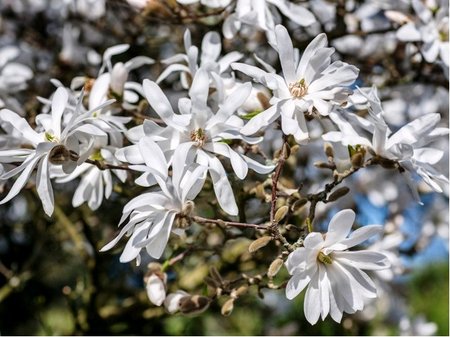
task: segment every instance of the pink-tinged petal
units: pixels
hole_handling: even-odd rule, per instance
[[[288,282],[286,286],[285,292],[287,299],[291,300],[293,299],[301,293],[308,284],[310,282],[312,273],[308,273],[306,272],[300,274],[300,273],[293,275],[291,279]]]
[[[355,219],[355,215],[354,211],[350,209],[346,209],[336,213],[330,221],[324,244],[325,247],[329,247],[334,244],[340,242],[346,238],[350,231],[352,226]]]
[[[304,303],[304,311],[305,317],[310,324],[312,325],[316,324],[320,316],[321,312],[321,305],[320,290],[319,277],[319,273],[315,273],[312,277],[310,282],[306,291]]]
[[[390,267],[390,263],[385,255],[377,252],[370,251],[364,250],[366,251],[345,251],[341,252],[339,251],[333,252],[333,259],[343,264],[349,265],[359,269],[370,270],[376,270],[388,268]]]
[[[379,225],[369,225],[359,228],[353,232],[351,234],[348,238],[340,241],[333,245],[327,246],[330,251],[342,251],[362,243],[369,238],[375,235],[383,233],[383,226]]]
[[[277,119],[279,115],[279,105],[275,104],[269,108],[253,117],[241,130],[242,134],[247,136],[252,135],[257,132],[261,129],[267,126]]]
[[[0,121],[7,122],[15,129],[22,134],[25,139],[35,146],[39,143],[43,141],[42,137],[34,131],[25,119],[21,117],[16,113],[10,110],[6,109],[2,109],[0,112]]]
[[[286,28],[280,24],[275,27],[275,32],[277,44],[277,48],[282,69],[285,80],[289,83],[298,80],[295,75],[294,56],[294,51],[292,42],[288,32]]]
[[[326,47],[327,43],[327,38],[325,33],[321,33],[311,41],[311,42],[306,48],[302,56],[296,71],[297,79],[299,79],[304,78],[306,70],[311,58],[316,54],[319,49]]]
[[[50,181],[49,172],[49,168],[48,153],[41,161],[38,167],[37,174],[36,184],[37,192],[42,203],[45,213],[49,216],[51,216],[54,210],[54,198],[52,186]]]

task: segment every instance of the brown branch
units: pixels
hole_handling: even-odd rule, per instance
[[[261,229],[265,230],[269,228],[268,227],[263,225],[246,223],[236,222],[226,221],[218,219],[211,219],[205,218],[198,216],[194,216],[190,218],[195,222],[201,224],[215,224],[223,226],[233,227],[248,228]]]
[[[101,170],[113,169],[124,170],[133,171],[132,169],[127,166],[116,165],[110,164],[96,160],[87,159],[85,162],[90,164],[94,165]]]
[[[288,156],[288,149],[287,136],[283,134],[283,144],[280,153],[277,165],[274,173],[272,176],[272,184],[271,201],[270,218],[270,222],[273,223],[274,221],[275,212],[277,197],[277,185],[286,160]]]

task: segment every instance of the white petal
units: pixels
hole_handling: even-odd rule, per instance
[[[166,297],[166,292],[165,288],[164,283],[157,275],[153,274],[148,278],[146,285],[146,288],[147,294],[151,302],[157,306],[161,306],[163,303]]]
[[[320,316],[321,312],[321,302],[320,293],[319,286],[320,288],[319,281],[319,273],[315,273],[312,277],[308,287],[306,291],[304,303],[304,309],[305,317],[310,324],[314,325],[318,320]]]
[[[267,126],[277,119],[279,115],[279,105],[277,104],[272,106],[264,111],[256,115],[255,117],[251,118],[249,122],[240,130],[243,135],[252,135],[258,131],[262,128]]]
[[[204,37],[202,41],[202,46],[201,61],[202,65],[208,62],[215,62],[219,56],[221,52],[221,39],[218,33],[214,31],[209,31]]]
[[[213,183],[214,190],[220,206],[230,215],[238,215],[238,210],[232,188],[227,176],[226,172],[223,167],[219,160],[215,157],[209,155],[209,172],[212,179]]]
[[[311,274],[305,273],[300,274],[298,273],[299,274],[294,274],[289,280],[286,286],[285,294],[286,294],[287,299],[291,300],[293,299],[301,293],[311,280]]]
[[[353,232],[351,234],[347,239],[342,240],[338,242],[334,245],[328,247],[333,250],[344,250],[350,248],[363,242],[374,235],[382,233],[383,229],[382,225],[368,225],[363,227],[359,228]]]
[[[326,47],[327,43],[327,38],[325,33],[321,33],[311,41],[311,42],[306,48],[302,56],[296,71],[297,76],[295,77],[298,79],[304,78],[306,70],[311,58],[316,54],[319,49]]]
[[[37,174],[36,184],[37,192],[42,202],[43,207],[45,213],[49,216],[51,216],[54,210],[54,200],[53,191],[49,176],[49,168],[48,153],[41,161],[38,167]]]
[[[172,212],[165,218],[164,225],[162,229],[150,244],[146,246],[147,253],[152,257],[156,259],[159,259],[163,253],[168,241],[172,227],[173,222],[175,218],[176,213]]]
[[[333,252],[333,258],[342,264],[346,264],[354,267],[359,269],[370,270],[376,270],[388,268],[390,265],[389,261],[385,255],[380,253],[366,250],[367,251],[348,251],[338,252],[340,251]]]
[[[168,172],[168,164],[165,157],[163,152],[159,146],[149,137],[145,137],[140,140],[138,145],[139,149],[144,160],[147,166],[156,171],[163,179],[167,178]]]
[[[295,75],[294,56],[294,52],[292,42],[288,32],[286,28],[280,24],[275,27],[275,31],[280,62],[285,80],[289,83],[298,80]]]
[[[336,213],[330,221],[324,244],[325,247],[328,247],[345,239],[349,233],[355,219],[355,214],[353,210],[347,209]]]
[[[43,141],[42,137],[37,133],[33,130],[26,120],[14,112],[10,110],[6,109],[2,109],[0,112],[0,121],[8,122],[9,124],[23,135],[25,139],[35,145]]]

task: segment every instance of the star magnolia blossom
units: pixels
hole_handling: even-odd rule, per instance
[[[278,25],[275,32],[279,57],[282,68],[283,77],[274,73],[265,71],[253,66],[239,63],[232,64],[233,69],[238,70],[251,77],[273,91],[273,96],[270,102],[272,106],[251,119],[241,131],[245,135],[250,135],[265,127],[281,116],[281,124],[283,132],[287,135],[292,134],[298,143],[305,143],[309,138],[305,117],[305,113],[312,113],[314,109],[324,116],[328,115],[334,105],[340,105],[346,102],[348,95],[352,92],[346,87],[353,83],[358,75],[358,68],[340,61],[331,62],[331,57],[335,48],[328,48],[326,34],[320,34],[311,42],[305,50],[299,62],[296,61],[294,48],[288,32],[285,27]]]
[[[449,63],[449,14],[448,1],[443,1],[434,15],[432,11],[420,0],[412,0],[412,5],[416,14],[419,19],[415,22],[409,22],[402,26],[397,32],[397,37],[403,41],[419,41],[423,42],[421,49],[422,54],[427,62],[435,62],[439,56],[448,69]]]
[[[156,174],[162,177],[167,167],[167,163],[178,160],[185,162],[187,158],[207,168],[213,181],[213,186],[220,205],[229,215],[237,215],[238,211],[233,192],[225,170],[217,155],[221,155],[230,159],[233,170],[239,179],[245,179],[249,168],[261,174],[266,174],[272,171],[275,166],[265,166],[231,148],[225,141],[236,139],[243,140],[251,145],[259,142],[262,138],[252,138],[241,135],[239,131],[243,124],[242,120],[233,114],[245,101],[249,95],[252,87],[249,83],[243,84],[225,99],[217,112],[213,113],[207,104],[209,85],[208,73],[201,68],[194,78],[189,94],[191,99],[180,99],[179,103],[180,115],[174,113],[169,101],[157,84],[148,80],[144,80],[144,92],[149,103],[168,126],[164,129],[152,123],[147,123],[141,128],[135,129],[131,137],[138,140],[138,144],[123,148],[117,151],[116,155],[118,159],[133,164],[132,168],[143,171],[148,180],[144,183],[145,177],[141,176],[139,181],[148,186],[152,184],[152,176],[146,173]],[[175,156],[175,149],[180,149]]]
[[[443,192],[442,186],[448,185],[448,178],[436,170],[432,165],[438,163],[444,155],[444,151],[427,146],[442,136],[448,135],[450,129],[437,127],[441,118],[438,113],[430,113],[416,119],[405,125],[394,133],[390,130],[383,117],[384,113],[375,86],[366,97],[369,104],[369,117],[365,119],[359,117],[355,114],[334,112],[329,116],[341,130],[329,132],[321,137],[325,140],[332,142],[340,142],[344,145],[363,145],[369,147],[378,156],[397,162],[405,171],[406,176],[417,201],[420,199],[408,173],[417,173],[435,192]],[[369,132],[372,136],[371,140],[361,136],[355,129],[355,127]]]
[[[170,75],[175,72],[181,72],[181,83],[184,89],[188,89],[194,76],[199,68],[207,70],[216,86],[220,86],[221,79],[220,75],[229,70],[230,64],[239,60],[244,56],[240,52],[234,51],[220,57],[222,48],[220,35],[214,31],[206,33],[202,41],[200,58],[198,48],[192,45],[190,30],[186,30],[184,34],[184,45],[186,54],[177,54],[162,61],[162,63],[170,65],[161,73],[155,83],[160,83]],[[180,63],[186,61],[187,65]],[[218,76],[212,76],[213,73]]]
[[[357,229],[348,236],[355,218],[355,212],[347,209],[337,213],[331,220],[326,234],[312,232],[305,238],[303,247],[297,249],[289,255],[285,265],[292,276],[286,287],[286,295],[288,299],[292,299],[298,295],[307,287],[304,303],[304,314],[310,324],[315,324],[321,316],[323,321],[328,314],[337,322],[341,321],[344,312],[353,313],[364,308],[364,300],[377,297],[375,285],[363,270],[377,270],[389,267],[389,262],[383,254],[367,250],[355,251],[346,250],[357,245],[374,235],[383,232],[382,226],[376,225],[370,225]]]
[[[68,92],[63,88],[58,88],[53,97],[51,104],[51,115],[41,114],[36,117],[37,123],[41,125],[42,132],[38,132],[32,129],[26,120],[10,110],[4,109],[0,111],[0,122],[9,123],[9,127],[14,128],[21,137],[22,143],[32,148],[20,148],[0,151],[0,163],[22,162],[19,166],[3,174],[0,178],[3,180],[8,179],[20,173],[7,195],[0,202],[3,204],[15,197],[26,184],[35,167],[38,166],[36,185],[38,194],[42,202],[46,214],[50,216],[54,209],[54,200],[49,171],[51,165],[61,165],[64,172],[70,172],[74,170],[78,163],[82,163],[88,156],[96,136],[106,136],[104,132],[93,125],[84,123],[84,117],[90,115],[90,110],[85,114],[78,114],[79,109],[75,112],[67,125],[62,128],[62,118],[68,103]],[[78,107],[82,106],[80,97]]]
[[[144,247],[150,256],[156,259],[160,258],[166,246],[171,232],[179,234],[182,229],[172,229],[177,215],[182,215],[186,216],[192,208],[192,201],[200,191],[203,185],[203,178],[206,167],[198,165],[186,165],[186,161],[174,161],[172,179],[168,178],[164,180],[158,175],[154,175],[161,189],[160,191],[144,193],[130,200],[124,207],[122,217],[118,225],[129,219],[116,238],[100,250],[105,251],[113,248],[125,234],[130,237],[120,257],[120,262],[129,262],[135,258],[138,266],[141,260],[140,253]],[[176,158],[180,158],[177,155],[178,148],[176,151]]]

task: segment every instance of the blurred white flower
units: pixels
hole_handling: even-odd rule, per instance
[[[177,54],[161,61],[161,62],[169,65],[160,75],[156,81],[158,84],[175,72],[181,72],[181,83],[184,89],[188,89],[191,85],[192,80],[199,68],[206,70],[210,76],[210,79],[216,87],[220,87],[221,75],[229,69],[231,63],[235,62],[242,58],[242,54],[236,51],[231,52],[221,57],[220,56],[222,48],[221,39],[220,35],[216,32],[212,31],[206,33],[202,41],[201,51],[200,55],[197,47],[192,45],[190,30],[186,30],[184,34],[184,40],[185,54]]]
[[[322,136],[325,141],[340,142],[344,145],[363,145],[368,147],[379,157],[397,162],[405,170],[403,174],[407,176],[408,183],[412,184],[412,180],[408,175],[415,171],[434,191],[442,193],[443,187],[448,185],[448,178],[436,170],[433,165],[438,163],[444,155],[444,151],[427,146],[431,143],[443,136],[448,135],[450,129],[437,126],[441,118],[438,113],[430,113],[422,116],[405,125],[393,134],[384,119],[384,114],[375,86],[366,97],[369,103],[369,115],[366,120],[352,113],[332,112],[329,117],[338,125],[340,131],[332,131]],[[368,131],[372,136],[372,141],[362,136],[362,130]],[[411,185],[415,198],[419,200],[416,189]]]
[[[278,52],[282,68],[283,76],[278,75],[273,72],[267,72],[257,67],[239,63],[232,64],[232,68],[242,72],[273,91],[273,96],[270,102],[272,106],[254,117],[242,128],[241,132],[245,135],[250,135],[265,127],[281,116],[281,126],[284,134],[288,135],[292,134],[298,143],[305,143],[310,138],[306,124],[305,113],[312,114],[314,109],[324,116],[328,115],[333,106],[345,103],[351,91],[347,86],[351,85],[357,77],[359,71],[356,67],[340,61],[331,62],[331,56],[335,49],[327,47],[327,38],[325,34],[318,35],[308,46],[299,61],[288,33],[285,27],[278,25],[275,32]]]
[[[286,295],[288,299],[292,299],[302,292],[304,288],[308,286],[305,297],[304,304],[305,316],[309,323],[315,324],[321,316],[323,321],[328,314],[337,322],[341,321],[343,312],[352,313],[363,309],[365,298],[376,298],[376,286],[363,270],[376,270],[389,267],[389,262],[383,254],[367,250],[355,251],[346,250],[357,245],[374,235],[382,232],[382,226],[374,225],[367,226],[357,229],[348,236],[355,218],[355,213],[348,209],[337,213],[331,220],[326,234],[312,232],[305,238],[303,247],[297,249],[289,255],[285,265],[292,276],[286,287]]]
[[[280,16],[276,9],[277,9],[285,16],[300,26],[309,26],[316,22],[314,15],[307,9],[299,4],[295,4],[290,1],[284,0],[238,0],[234,12],[227,17],[223,24],[223,33],[226,39],[231,39],[241,30],[242,24],[249,25],[257,29],[265,31],[269,43],[275,45],[275,37],[274,33],[276,24],[281,22]]]
[[[426,61],[432,63],[436,61],[439,57],[448,69],[449,63],[449,14],[448,1],[441,1],[441,4],[436,8],[435,12],[420,0],[412,0],[412,6],[417,16],[417,20],[408,22],[397,30],[397,36],[399,40],[415,42],[419,41],[423,43],[420,50]]]

